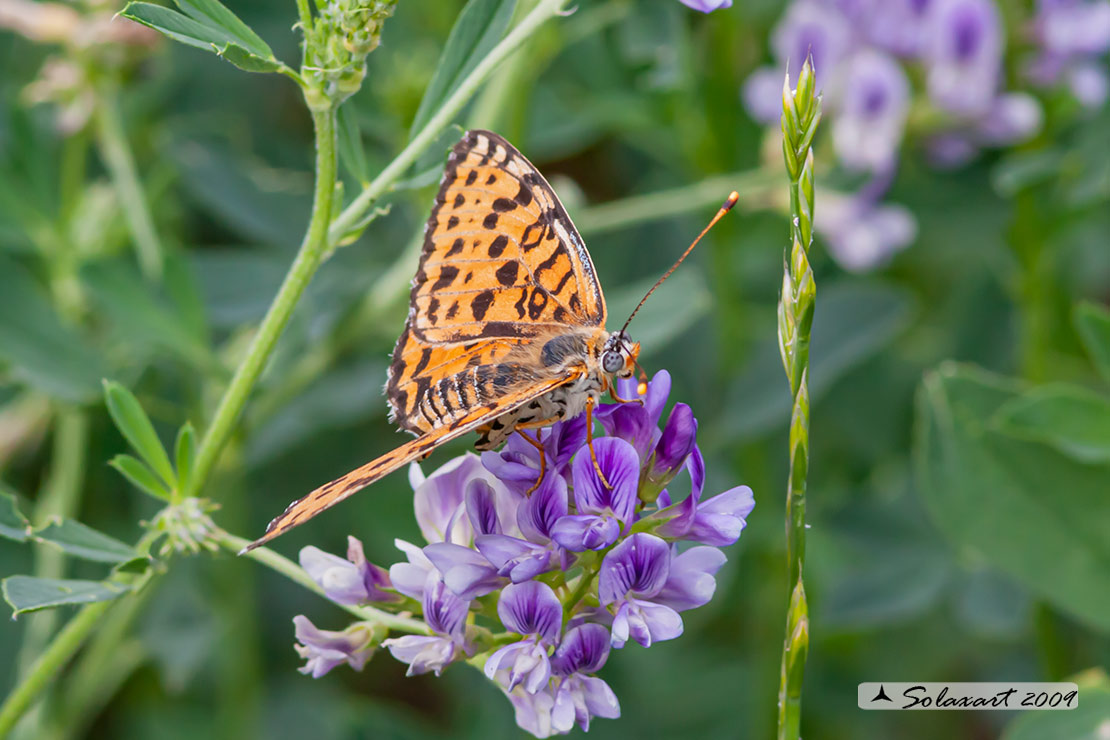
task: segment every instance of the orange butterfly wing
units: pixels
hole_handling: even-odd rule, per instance
[[[583,327],[603,329],[606,317],[605,301],[586,247],[546,179],[510,144],[497,134],[481,130],[468,132],[452,150],[425,232],[424,248],[411,292],[409,318],[396,346],[386,388],[393,422],[420,437],[317,489],[291,505],[270,523],[264,536],[247,547],[251,550],[304,522],[402,466],[431,452],[434,448],[478,428],[579,377],[578,371],[555,377],[521,359],[529,356],[525,346],[538,337],[548,337]]]

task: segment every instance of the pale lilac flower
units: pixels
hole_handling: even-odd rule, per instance
[[[887,54],[869,48],[852,55],[845,63],[844,82],[839,109],[832,123],[833,143],[839,160],[849,169],[876,173],[890,171],[894,168],[902,139],[910,100],[909,82],[900,64]]]
[[[506,691],[510,692],[519,685],[532,695],[546,686],[551,675],[551,666],[547,651],[558,639],[562,626],[562,604],[549,585],[535,581],[529,581],[521,584],[511,584],[503,589],[498,604],[498,616],[507,629],[525,636],[523,640],[500,648],[487,659],[484,669],[487,677],[498,681]]]
[[[930,97],[938,107],[959,116],[978,117],[988,110],[998,90],[1004,40],[998,12],[993,0],[936,0],[930,11],[927,50],[927,86]]]
[[[436,634],[432,636],[420,635],[410,635],[384,640],[382,643],[396,659],[409,665],[406,675],[411,676],[433,671],[439,676],[445,666],[466,652],[465,631],[469,602],[459,598],[440,580],[432,575],[425,587],[423,603],[424,621]]]
[[[554,708],[555,699],[547,688],[530,694],[521,686],[517,686],[511,691],[505,692],[514,709],[514,718],[517,725],[537,738],[547,738],[554,734],[563,734],[567,731],[556,730],[553,725],[552,713]]]
[[[602,605],[616,609],[612,629],[611,643],[615,647],[622,648],[630,637],[644,647],[649,647],[655,642],[672,639],[682,634],[683,626],[681,618],[675,610],[668,606],[654,602],[653,598],[663,589],[669,574],[670,550],[665,541],[653,535],[638,532],[617,545],[604,557],[599,576],[599,597]]]
[[[1026,65],[1025,76],[1036,85],[1046,87],[1065,82],[1076,99],[1084,106],[1090,108],[1099,107],[1106,99],[1109,86],[1105,65],[1098,59],[1110,49],[1110,0],[1042,0],[1038,5],[1037,14],[1032,25],[1032,36],[1041,45],[1040,53]]]
[[[461,598],[468,601],[495,591],[506,583],[495,567],[478,551],[463,546],[445,542],[438,542],[425,547],[423,551],[442,576],[443,581],[451,591]]]
[[[993,103],[991,111],[980,120],[974,131],[977,142],[989,146],[1005,146],[1025,141],[1040,132],[1043,121],[1043,112],[1037,100],[1030,95],[1023,93],[1009,93],[998,96]]]
[[[597,458],[597,464],[609,485],[605,485],[599,476],[588,446],[584,446],[575,457],[573,465],[574,497],[578,514],[565,516],[558,520],[551,530],[551,536],[557,543],[574,552],[603,549],[615,542],[625,525],[631,521],[635,510],[640,472],[640,458],[631,444],[617,437],[604,437],[593,441],[593,448]]]
[[[654,596],[654,601],[671,607],[676,611],[684,611],[705,605],[712,599],[716,588],[715,574],[726,562],[726,556],[716,547],[701,546],[691,548],[672,556],[668,576],[663,588]]]
[[[316,628],[307,617],[298,614],[293,620],[295,627],[295,635],[298,642],[295,648],[301,658],[306,659],[306,664],[299,669],[300,673],[309,674],[314,678],[319,678],[338,665],[346,663],[359,672],[373,653],[372,640],[372,632],[364,623],[357,623],[343,631],[327,631]]]
[[[866,25],[868,39],[881,48],[898,56],[912,58],[921,55],[926,36],[926,25],[927,15],[933,0],[882,0],[874,5],[869,15],[863,19]]]
[[[887,262],[893,255],[909,246],[916,239],[916,221],[908,209],[896,204],[878,204],[865,187],[861,192],[853,195],[844,195],[825,190],[821,195],[822,207],[816,211],[815,228],[825,239],[829,252],[840,265],[849,271],[860,272],[876,268]]]
[[[425,586],[429,580],[429,575],[438,574],[436,567],[426,556],[421,548],[413,544],[399,539],[395,539],[395,546],[405,554],[408,562],[404,563],[394,563],[389,570],[390,580],[397,591],[418,601],[423,600]]]
[[[663,518],[672,517],[656,531],[660,536],[697,542],[718,547],[728,546],[736,542],[746,524],[746,519],[754,507],[754,499],[751,489],[746,486],[735,487],[703,502],[699,501],[701,492],[700,486],[696,486],[689,496],[677,505],[669,508],[670,498],[665,494],[660,497],[661,510],[657,516]]]
[[[428,543],[447,541],[466,546],[472,542],[474,533],[465,511],[465,498],[470,484],[480,482],[490,487],[493,492],[496,508],[502,521],[513,521],[519,497],[510,491],[499,479],[484,468],[480,459],[471,452],[448,462],[431,474],[425,477],[420,467],[415,463],[410,466],[410,483],[414,490],[414,509],[421,532]]]
[[[349,549],[346,560],[311,546],[302,548],[299,557],[300,565],[323,590],[328,598],[339,604],[356,605],[368,602],[383,602],[399,600],[397,594],[384,590],[392,587],[388,573],[385,569],[368,562],[365,557],[362,544],[356,537],[348,536]]]
[[[791,79],[796,80],[803,64],[807,58],[811,58],[818,92],[827,87],[830,77],[854,46],[853,29],[842,11],[829,3],[816,2],[812,0],[800,0],[790,6],[772,33],[771,44],[779,70],[779,94],[775,96],[781,108],[781,69],[785,67]]]
[[[718,9],[728,8],[732,6],[732,0],[679,0],[686,6],[704,13],[708,13]]]
[[[575,673],[560,680],[555,690],[554,703],[552,710],[552,727],[560,733],[569,733],[576,722],[583,731],[589,731],[591,717],[614,719],[620,717],[620,704],[615,694],[606,682],[599,678]]]

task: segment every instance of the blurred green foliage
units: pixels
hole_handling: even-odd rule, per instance
[[[1110,447],[1105,410],[1110,394],[1109,108],[1078,119],[1057,105],[1036,141],[952,172],[933,172],[909,144],[890,197],[910,207],[920,224],[917,242],[878,274],[849,277],[815,246],[813,262],[819,287],[812,342],[809,585],[811,638],[802,730],[806,739],[995,737],[1012,718],[1008,713],[864,713],[855,708],[855,684],[875,680],[1059,680],[1110,661]],[[187,420],[202,429],[286,271],[308,220],[312,194],[311,122],[295,85],[278,75],[248,75],[208,53],[146,38],[123,60],[0,32],[0,474],[36,527],[50,514],[78,519],[118,540],[133,542],[156,505],[106,464],[131,449],[110,420],[99,390],[104,377],[131,388],[153,425],[144,457],[174,487],[175,434]],[[739,84],[765,59],[766,37],[779,8],[764,0],[703,17],[663,0],[589,0],[570,17],[547,25],[497,73],[457,123],[499,130],[542,168],[581,223],[615,316],[622,315],[699,229],[719,197],[682,188],[717,176],[761,168],[764,134],[739,105]],[[712,490],[747,482],[759,502],[708,606],[688,614],[682,640],[617,653],[603,673],[622,701],[623,717],[591,727],[596,737],[769,737],[773,731],[786,586],[783,518],[789,401],[774,338],[787,223],[764,197],[748,197],[650,302],[631,327],[648,370],[666,367],[699,417]],[[519,736],[501,692],[467,666],[407,680],[403,665],[379,654],[360,675],[341,669],[316,682],[297,673],[291,617],[303,612],[324,628],[341,629],[347,617],[335,607],[253,562],[220,553],[175,560],[165,576],[111,624],[126,636],[98,633],[40,710],[34,737],[486,738]],[[385,200],[391,211],[325,262],[301,301],[206,492],[223,507],[213,517],[230,532],[253,538],[290,499],[396,445],[381,393],[385,363],[404,318],[416,245],[453,129]],[[429,82],[450,89],[435,65],[463,3],[401,0],[341,121],[343,184],[348,198],[405,146]],[[393,538],[418,538],[405,475],[395,475],[276,542],[291,557],[307,543],[342,552],[347,533],[361,537],[373,562],[396,560]],[[135,195],[122,186],[102,122],[65,123],[80,95],[57,92],[58,104],[30,105],[27,86],[67,60],[88,73],[86,91],[116,110],[165,264],[155,280],[133,246]],[[0,629],[0,695],[11,686],[69,611],[25,617]],[[0,539],[1,575],[102,579],[104,565],[50,557],[42,529],[35,546]],[[1022,717],[1006,738],[1089,738],[1107,704],[1104,678],[1076,712]],[[298,59],[295,4],[237,0],[231,6],[286,64]],[[679,208],[661,222],[649,208],[591,234],[593,206],[671,188]],[[4,496],[0,501],[0,532],[26,533]],[[487,23],[506,23],[511,3],[500,3]],[[785,175],[761,192],[785,194]]]

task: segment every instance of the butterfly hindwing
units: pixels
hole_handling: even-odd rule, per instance
[[[496,337],[528,337],[563,326],[603,326],[606,316],[604,298],[585,245],[548,182],[520,152],[496,133],[470,130],[452,150],[426,231],[420,266],[412,286],[408,327],[422,341],[430,344],[463,342]]]
[[[469,413],[448,425],[442,426],[435,431],[409,441],[386,454],[316,489],[304,497],[290,504],[283,513],[270,522],[264,536],[249,545],[247,550],[260,546],[308,520],[401,467],[426,455],[437,447],[517,409],[538,397],[566,383],[572,382],[577,376],[573,374],[563,378],[551,379],[543,383],[518,388],[492,403],[472,409]]]

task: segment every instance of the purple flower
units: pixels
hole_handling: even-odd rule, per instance
[[[552,709],[552,727],[560,733],[568,733],[576,722],[583,731],[588,731],[591,717],[614,719],[620,717],[620,705],[615,694],[605,681],[599,678],[574,674],[561,679],[555,692],[554,705]]]
[[[926,19],[932,0],[884,0],[874,4],[867,18],[867,36],[871,42],[893,54],[904,57],[914,57],[921,53],[925,37]]]
[[[908,209],[896,204],[878,204],[866,187],[857,195],[843,195],[824,190],[820,195],[822,206],[816,213],[815,227],[825,238],[829,251],[839,264],[849,271],[860,272],[876,268],[889,260],[893,255],[909,246],[916,239],[916,222]]]
[[[554,567],[557,558],[562,552],[558,546],[549,539],[554,524],[568,513],[568,498],[566,481],[560,476],[548,475],[537,490],[520,505],[517,514],[518,524],[526,539],[494,534],[477,536],[475,543],[477,548],[497,570],[498,575],[509,577],[514,584],[526,581]],[[563,563],[564,571],[570,563]]]
[[[786,67],[791,80],[797,80],[802,65],[807,58],[811,57],[818,91],[826,87],[841,61],[853,48],[853,28],[842,11],[831,4],[806,0],[802,0],[791,5],[772,33],[771,43],[778,66],[779,91],[775,98],[781,116],[781,102],[782,68]]]
[[[468,546],[475,535],[466,513],[466,496],[470,486],[478,482],[490,488],[500,522],[512,522],[515,518],[515,510],[520,498],[512,493],[493,475],[484,468],[479,458],[471,453],[466,453],[442,466],[426,478],[417,464],[410,466],[410,482],[414,490],[414,509],[422,534],[428,543],[447,541]]]
[[[552,538],[561,545],[572,551],[597,550],[607,547],[616,541],[624,524],[631,520],[635,511],[640,470],[640,459],[632,445],[618,437],[607,437],[594,440],[593,447],[597,457],[597,464],[609,485],[602,481],[595,466],[588,446],[583,446],[573,462],[574,497],[578,514],[566,516],[557,521],[551,531]]]
[[[349,546],[347,560],[343,559],[312,546],[302,548],[299,558],[301,566],[324,591],[327,597],[338,604],[355,605],[373,601],[378,602],[396,601],[400,598],[395,594],[384,590],[392,587],[387,570],[366,561],[362,544],[356,537],[348,536]]]
[[[686,466],[688,458],[695,448],[697,423],[689,406],[683,403],[677,403],[670,414],[646,468],[645,480],[639,495],[644,500],[654,500],[667,484]]]
[[[1109,85],[1105,68],[1098,58],[1110,48],[1110,2],[1103,0],[1088,3],[1081,0],[1041,0],[1033,24],[1033,36],[1041,45],[1041,52],[1026,65],[1025,76],[1036,85],[1046,88],[1063,81],[1081,104],[1089,108],[1099,107],[1106,100]]]
[[[621,648],[630,637],[646,648],[653,643],[678,637],[684,631],[681,617],[671,607],[651,601],[665,586],[669,574],[670,550],[665,541],[653,535],[638,532],[617,545],[603,559],[599,577],[599,597],[602,605],[616,608],[612,629],[611,643],[615,647]]]
[[[424,590],[423,608],[425,621],[435,636],[411,635],[384,640],[382,644],[389,649],[394,658],[409,665],[406,675],[411,676],[434,671],[437,676],[442,672],[443,668],[466,650],[465,638],[466,616],[469,609],[469,602],[459,598],[439,579],[431,574]]]
[[[686,6],[704,13],[708,13],[718,9],[727,8],[732,6],[732,0],[679,0]]]
[[[496,590],[506,582],[499,575],[496,568],[478,551],[460,545],[444,542],[438,542],[425,547],[423,552],[441,574],[444,582],[451,591],[461,598],[468,601]]]
[[[846,62],[841,104],[832,129],[833,143],[840,161],[850,169],[874,172],[884,172],[893,170],[902,139],[910,100],[909,82],[899,63],[889,56],[874,50],[866,49],[854,55]]]
[[[487,677],[500,683],[505,690],[510,692],[521,684],[529,694],[534,694],[546,685],[552,672],[547,650],[558,638],[562,627],[562,604],[549,585],[535,581],[529,581],[521,584],[511,584],[503,589],[498,604],[498,616],[508,630],[525,636],[525,640],[502,647],[487,659],[484,670]]]
[[[429,575],[438,573],[433,563],[429,560],[420,547],[399,539],[395,539],[395,546],[407,556],[408,563],[396,563],[390,567],[389,572],[390,580],[397,591],[416,600],[423,600],[425,586],[428,582]]]
[[[346,663],[356,670],[361,671],[366,662],[373,653],[372,644],[373,632],[363,623],[357,623],[342,632],[320,630],[314,626],[308,618],[298,614],[293,620],[295,627],[295,635],[298,642],[295,648],[301,658],[306,659],[307,663],[298,670],[302,673],[311,674],[313,678],[319,678],[338,665]]]
[[[552,658],[552,669],[558,675],[568,675],[574,673],[595,673],[605,664],[610,652],[609,634],[606,628],[600,624],[587,623],[568,629]]]
[[[931,98],[938,107],[959,116],[978,117],[989,109],[998,89],[1003,43],[1002,29],[996,6],[991,0],[936,0],[930,12],[927,51],[928,62],[927,87]]]
[[[641,396],[638,392],[639,383],[632,379],[618,379],[616,392],[629,403],[603,404],[595,415],[609,436],[622,439],[632,444],[639,458],[646,459],[660,436],[658,425],[671,389],[671,378],[667,371],[660,369],[647,385],[646,392]]]
[[[675,506],[662,509],[657,516],[672,517],[656,531],[661,536],[698,542],[719,547],[735,544],[746,524],[746,518],[754,507],[754,499],[751,489],[746,486],[739,486],[724,492],[704,502],[700,502],[700,487],[695,487],[690,496]],[[669,505],[669,496],[660,496],[660,506]]]
[[[663,587],[655,597],[656,602],[672,607],[675,611],[683,611],[699,607],[709,602],[715,593],[716,585],[715,574],[726,561],[725,555],[715,547],[700,546],[691,548],[672,557],[668,577]]]
[[[522,496],[534,487],[540,475],[540,454],[535,445],[529,443],[518,433],[510,436],[500,452],[487,451],[482,454],[482,464],[507,486]],[[575,418],[557,422],[551,427],[534,432],[522,432],[532,437],[534,433],[544,450],[545,475],[553,472],[559,475],[566,475],[571,461],[575,453],[587,440],[585,417],[582,413]]]

